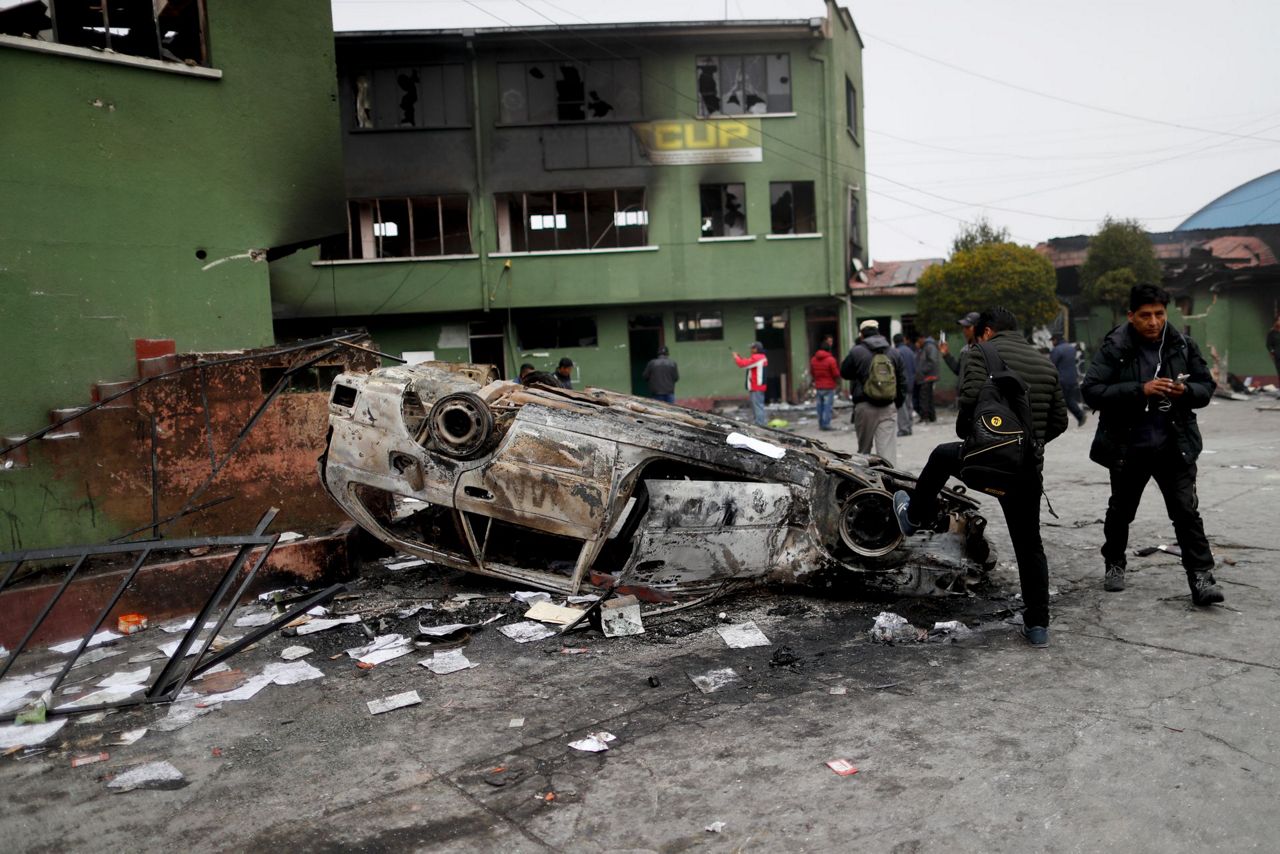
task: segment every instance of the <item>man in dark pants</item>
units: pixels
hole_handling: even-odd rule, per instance
[[[1107,334],[1082,383],[1084,399],[1100,416],[1089,458],[1110,469],[1111,491],[1104,527],[1105,591],[1123,591],[1129,529],[1148,481],[1154,479],[1162,492],[1181,552],[1193,602],[1203,606],[1224,601],[1213,575],[1214,560],[1198,509],[1195,462],[1203,446],[1194,411],[1208,404],[1216,386],[1196,343],[1167,324],[1168,293],[1155,285],[1136,285],[1130,292],[1128,321]]]
[[[1087,419],[1087,415],[1081,406],[1081,392],[1079,386],[1079,375],[1077,367],[1077,349],[1075,344],[1066,342],[1061,335],[1054,335],[1052,339],[1054,345],[1049,355],[1050,360],[1058,371],[1060,383],[1062,387],[1067,408],[1076,419],[1078,426],[1083,426]]]
[[[679,379],[678,364],[669,357],[669,349],[665,346],[661,346],[657,352],[657,356],[648,362],[643,372],[643,378],[649,386],[650,393],[654,398],[667,403],[675,403],[675,386]]]
[[[1026,381],[1035,437],[1045,444],[1063,433],[1067,426],[1067,412],[1056,370],[1045,356],[1030,345],[1019,330],[1016,317],[1006,309],[996,308],[982,312],[975,326],[975,341],[991,343],[1010,370]],[[1024,607],[1022,635],[1033,647],[1048,646],[1049,600],[1048,568],[1040,533],[1040,483],[1038,478],[1028,492],[1010,493],[999,499],[1017,560]],[[943,443],[934,449],[911,495],[901,491],[894,495],[895,510],[903,533],[909,536],[919,528],[934,525],[939,513],[938,495],[949,477],[956,476],[961,468],[962,442]],[[988,367],[978,350],[966,354],[964,374],[959,379],[959,415],[955,426],[962,439],[969,433],[980,391],[988,376]]]
[[[1280,316],[1279,314],[1274,321],[1272,329],[1268,331],[1266,338],[1266,345],[1269,353],[1273,358],[1278,378],[1280,378]],[[1280,383],[1280,379],[1276,380]]]
[[[917,352],[916,387],[918,391],[917,410],[922,422],[934,423],[937,419],[934,401],[934,387],[937,381],[941,355],[935,340],[930,336],[919,335],[917,339]]]

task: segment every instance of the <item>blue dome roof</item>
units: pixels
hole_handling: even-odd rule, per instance
[[[1199,210],[1178,226],[1175,231],[1202,229],[1229,228],[1251,225],[1280,223],[1280,169],[1249,181],[1228,192]]]

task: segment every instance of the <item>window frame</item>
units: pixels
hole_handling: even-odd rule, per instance
[[[745,181],[699,184],[699,241],[725,241],[755,239],[749,229],[748,206]],[[737,233],[726,233],[725,215],[728,211],[726,198],[730,195],[729,188],[738,187],[741,191],[740,209],[742,218],[741,231]],[[720,201],[719,212],[719,231],[707,232],[708,225],[715,227],[716,219],[707,217],[705,204],[707,191],[718,187]]]
[[[799,237],[816,236],[821,234],[818,225],[818,217],[817,186],[815,181],[769,181],[770,213],[770,228],[769,237]],[[790,204],[790,219],[792,226],[790,231],[777,231],[774,219],[774,187],[785,186],[790,188],[791,199]],[[797,227],[801,217],[797,214],[798,206],[797,201],[799,197],[795,189],[798,184],[808,186],[808,198],[810,203],[808,217],[812,225],[811,229],[802,231]]]
[[[796,115],[792,56],[789,51],[781,52],[706,54],[694,55],[694,85],[698,119],[711,120],[726,118],[735,119],[758,117],[792,117]],[[765,108],[763,112],[752,112],[745,110],[726,112],[724,106],[733,89],[726,92],[723,86],[722,73],[728,59],[735,61],[738,68],[745,68],[747,59],[760,59],[764,68],[764,88],[756,93],[757,97],[763,91]],[[771,91],[770,57],[776,60],[786,59],[785,83],[786,87],[787,108],[779,110],[771,109],[768,100],[776,95]],[[701,88],[703,70],[708,67],[704,60],[714,60],[715,97],[720,107],[715,110],[709,110]]]
[[[724,341],[724,326],[723,311],[719,309],[708,309],[706,310],[692,310],[674,311],[673,316],[673,326],[676,343],[693,343],[719,341]],[[701,325],[703,320],[715,318],[716,325],[705,327]],[[693,324],[688,323],[692,318]]]
[[[59,9],[59,0],[45,3],[48,26],[35,31],[33,39],[25,35],[0,33],[0,45],[39,52],[174,72],[195,76],[220,79],[222,75],[212,64],[206,0],[196,0],[193,12],[198,55],[182,57],[170,50],[178,42],[165,42],[165,33],[172,31],[176,35],[182,35],[181,22],[157,14],[153,0],[137,0],[137,8],[130,11],[136,17],[144,12],[149,25],[140,35],[135,32],[141,22],[134,17],[126,21],[128,27],[112,26],[109,5],[104,3],[95,8],[83,1],[78,4],[69,0]],[[154,32],[154,51],[131,52],[125,39],[145,39]],[[101,44],[93,43],[81,31],[79,40],[71,40],[71,32],[58,32],[79,23],[78,31],[89,29],[101,32]],[[87,15],[92,12],[99,12],[101,25],[97,28]]]
[[[456,130],[472,128],[471,109],[466,62],[433,62],[397,65],[371,65],[352,69],[346,73],[345,87],[351,108],[351,122],[347,130],[354,132],[378,132]],[[378,82],[389,73],[398,78],[400,71],[412,70],[417,76],[417,90],[415,123],[410,125],[399,123],[379,124],[380,98],[388,97]],[[439,89],[436,102],[441,118],[441,122],[428,122],[424,86],[432,70],[439,74]],[[460,104],[454,121],[450,121],[450,74],[456,74]],[[366,80],[365,102],[362,109],[360,86],[361,80]]]
[[[474,234],[472,226],[472,202],[469,194],[455,193],[441,193],[412,196],[390,196],[348,199],[346,207],[347,215],[347,231],[346,258],[322,259],[331,262],[353,261],[358,262],[431,259],[472,256],[474,252]],[[456,201],[466,199],[467,253],[445,252],[446,244],[450,237],[444,226],[446,200]],[[423,255],[417,253],[419,243],[415,218],[418,210],[430,208],[434,203],[439,253]],[[405,204],[407,234],[379,235],[377,227],[390,221],[382,216],[382,205],[384,203]],[[407,254],[384,254],[384,243],[388,237],[407,241]],[[371,206],[372,216],[368,221],[369,235],[364,232],[365,220],[359,213],[361,206]],[[370,241],[376,246],[374,254],[367,256],[363,253]],[[354,251],[357,244],[362,248],[359,254]]]
[[[558,126],[575,126],[596,124],[629,123],[644,119],[643,78],[643,64],[639,57],[616,56],[581,60],[545,59],[515,59],[495,62],[498,112],[495,122],[495,127]],[[634,77],[635,101],[630,110],[625,110],[619,105],[599,97],[598,102],[609,104],[611,110],[606,116],[592,116],[590,93],[602,88],[599,83],[592,84],[591,70],[594,63],[601,80],[605,75],[600,73],[608,64],[607,77],[612,81],[618,63],[628,63]],[[530,117],[532,102],[528,81],[531,67],[542,67],[551,71],[549,113],[545,116]],[[503,70],[515,66],[521,66],[520,78],[523,88],[523,118],[512,117],[504,104]],[[560,99],[556,87],[560,80],[560,70],[567,65],[580,69],[583,97],[581,101]],[[583,111],[583,117],[579,119],[560,118],[561,105],[580,103]],[[608,93],[617,102],[619,91],[626,91],[625,87]]]
[[[650,242],[647,186],[541,191],[516,191],[494,194],[495,215],[497,219],[495,234],[498,254],[580,253],[603,252],[656,248]],[[598,237],[593,237],[592,196],[597,198],[608,193],[614,199],[607,226]],[[582,246],[575,245],[577,239],[563,241],[568,245],[562,246],[560,233],[574,230],[568,214],[575,211],[568,204],[575,197],[580,197],[582,218]],[[530,196],[551,196],[551,214],[529,212],[529,200]],[[531,249],[530,232],[551,232],[553,241],[550,248]],[[640,243],[627,243],[622,240],[622,228],[640,228]],[[618,216],[632,211],[643,214],[642,222],[618,224]],[[641,201],[638,208],[633,204],[621,206],[620,195],[638,193]],[[533,227],[532,216],[544,217],[552,216],[555,227]],[[518,208],[520,212],[520,239],[515,235],[512,211]],[[611,243],[601,246],[602,241],[609,233],[615,237]],[[559,217],[565,217],[565,226],[559,226]],[[562,198],[565,203],[565,213],[560,213]],[[603,215],[603,209],[596,209],[596,215]]]
[[[858,90],[852,79],[846,76],[846,119],[847,129],[854,142],[860,145],[858,113]]]

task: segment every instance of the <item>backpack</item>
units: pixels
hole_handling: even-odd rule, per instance
[[[1040,463],[1044,447],[1035,437],[1027,383],[1009,368],[993,344],[983,342],[974,347],[984,358],[988,376],[981,388],[973,411],[971,425],[962,445],[959,477],[970,488],[999,497],[1015,493],[1040,492]]]
[[[880,404],[886,404],[896,400],[897,385],[895,368],[891,358],[887,353],[881,351],[873,354],[863,386],[863,393],[869,401]]]

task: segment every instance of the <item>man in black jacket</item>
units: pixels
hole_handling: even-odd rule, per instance
[[[852,418],[858,442],[858,454],[870,454],[874,442],[875,452],[892,466],[896,466],[897,407],[903,406],[907,392],[906,371],[902,357],[880,332],[877,320],[866,320],[860,326],[860,339],[841,362],[840,375],[849,381],[854,410]],[[884,376],[890,367],[893,377]],[[887,365],[882,358],[877,365],[879,355],[888,360]]]
[[[648,362],[643,372],[643,378],[648,385],[651,395],[656,399],[669,403],[675,403],[675,386],[679,379],[678,364],[669,357],[669,352],[667,346],[661,346],[657,352],[657,356]]]
[[[1055,368],[1046,357],[1027,342],[1019,329],[1016,317],[1006,309],[996,308],[982,312],[975,326],[975,341],[991,343],[1008,368],[1027,384],[1033,431],[1038,442],[1046,444],[1067,430],[1067,411]],[[1018,564],[1024,606],[1022,636],[1034,647],[1048,646],[1049,600],[1048,568],[1040,533],[1040,481],[1038,476],[1026,491],[1010,492],[999,498]],[[900,490],[894,497],[895,512],[904,535],[910,535],[920,528],[934,525],[939,513],[938,495],[948,478],[959,474],[962,464],[962,441],[937,445],[920,475],[912,495]],[[969,435],[980,392],[988,377],[988,366],[980,350],[967,351],[959,387],[959,415],[955,426],[962,439]]]
[[[1101,415],[1089,457],[1110,470],[1111,494],[1105,520],[1102,553],[1105,563],[1104,589],[1111,592],[1123,591],[1129,529],[1148,481],[1154,479],[1161,491],[1176,535],[1194,604],[1207,605],[1224,601],[1213,575],[1214,560],[1198,509],[1195,462],[1203,446],[1194,410],[1208,404],[1216,386],[1196,343],[1167,324],[1168,293],[1155,285],[1137,285],[1130,292],[1128,322],[1109,332],[1088,370],[1082,388],[1086,403]]]

